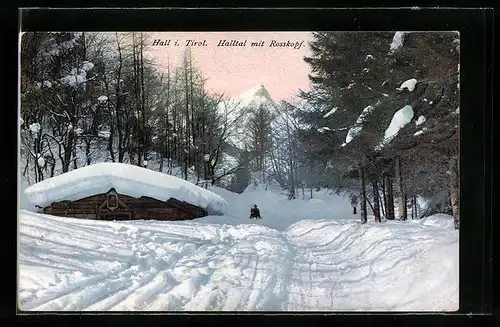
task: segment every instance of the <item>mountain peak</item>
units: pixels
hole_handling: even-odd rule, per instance
[[[243,103],[241,104],[247,105],[251,103],[260,103],[273,102],[272,98],[271,98],[270,94],[263,84],[256,84],[251,88],[238,96],[239,101]]]
[[[252,93],[255,96],[261,96],[265,97],[270,98],[270,94],[269,93],[263,84],[255,84],[248,92],[248,93]]]

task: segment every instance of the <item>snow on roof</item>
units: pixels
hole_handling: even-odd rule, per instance
[[[417,85],[417,80],[414,78],[412,78],[402,83],[399,89],[402,90],[406,88],[410,91],[410,92],[414,90],[416,83]]]
[[[398,134],[400,129],[407,125],[412,119],[414,114],[413,111],[412,106],[406,105],[395,113],[387,130],[385,131],[384,138],[380,144],[376,148],[377,150],[381,148],[388,143]]]
[[[206,209],[209,215],[221,215],[225,213],[227,208],[227,203],[224,199],[212,192],[202,188],[182,179],[173,176],[132,165],[120,163],[98,163],[62,174],[35,184],[25,189],[25,194],[30,202],[41,207],[47,206],[54,202],[66,200],[73,201],[97,194],[104,193],[113,187],[119,193],[137,198],[144,196],[152,197],[161,201],[165,201],[172,197],[198,206]]]

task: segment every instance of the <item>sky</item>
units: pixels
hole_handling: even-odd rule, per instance
[[[308,90],[310,86],[308,76],[310,69],[302,58],[309,55],[309,49],[308,42],[312,41],[312,32],[157,32],[148,34],[149,53],[165,70],[169,61],[171,67],[179,65],[189,39],[204,45],[191,45],[192,54],[197,66],[207,80],[206,87],[208,91],[223,93],[228,96],[236,96],[257,84],[263,84],[269,92],[274,101],[291,100],[297,95],[299,89]],[[221,40],[242,42],[247,41],[245,46],[217,46]],[[156,39],[167,44],[166,40],[170,40],[169,45],[152,45]],[[288,42],[288,46],[271,46],[273,41],[283,44]],[[251,42],[264,41],[262,46],[251,46]]]

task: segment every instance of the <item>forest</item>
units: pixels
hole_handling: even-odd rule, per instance
[[[460,215],[459,168],[459,63],[460,41],[458,32],[313,32],[314,39],[309,45],[311,55],[303,58],[310,67],[310,90],[297,90],[297,101],[275,103],[262,85],[252,89],[248,98],[232,98],[222,93],[208,92],[205,83],[208,78],[197,66],[196,59],[187,47],[181,64],[160,65],[148,55],[149,33],[73,32],[31,32],[21,36],[20,98],[20,170],[23,177],[34,183],[97,162],[121,162],[146,167],[177,176],[203,186],[216,185],[240,193],[251,183],[276,184],[287,192],[289,199],[312,196],[313,189],[321,187],[359,195],[361,222],[366,222],[369,210],[376,221],[418,218],[438,212],[449,213],[455,217],[455,228],[459,228]],[[422,212],[417,205],[419,197],[431,199],[431,205]]]

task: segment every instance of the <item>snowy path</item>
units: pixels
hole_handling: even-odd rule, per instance
[[[363,225],[353,220],[309,220],[297,222],[284,231],[254,224],[240,225],[222,225],[197,222],[165,222],[151,221],[113,222],[91,221],[47,216],[22,210],[20,215],[19,298],[21,309],[45,311],[60,310],[146,310],[150,311],[207,310],[221,311],[243,310],[290,311],[317,310],[335,311],[344,310],[455,310],[458,305],[458,233],[454,231],[452,219],[447,216],[435,216],[416,222],[388,222],[381,224],[370,223]]]

